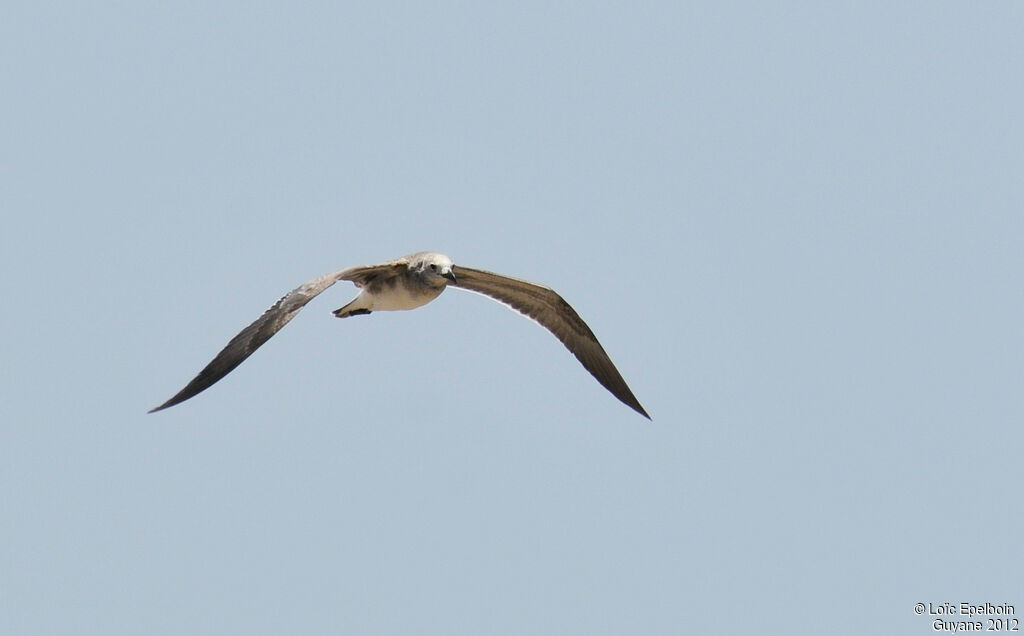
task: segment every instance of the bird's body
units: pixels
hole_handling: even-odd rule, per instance
[[[400,278],[396,278],[385,284],[378,285],[375,289],[363,289],[355,299],[343,308],[336,310],[336,317],[346,317],[353,313],[346,313],[342,310],[390,311],[411,310],[424,305],[435,299],[443,292],[445,288],[433,289],[416,289]]]
[[[409,310],[417,308],[437,298],[449,284],[491,297],[539,323],[555,335],[599,382],[621,401],[649,419],[648,415],[632,393],[588,326],[558,294],[544,286],[480,270],[455,265],[449,257],[435,252],[419,252],[380,265],[352,267],[316,278],[292,290],[232,339],[218,355],[187,385],[175,396],[150,412],[161,410],[191,398],[215,383],[236,367],[292,319],[304,305],[339,280],[349,280],[360,288],[360,293],[349,303],[333,312],[339,318],[369,314],[375,311]]]
[[[361,287],[361,293],[351,302],[333,313],[338,317],[345,317],[379,311],[409,310],[417,308],[437,298],[444,290],[450,279],[443,277],[429,276],[430,271],[429,266],[421,267],[423,260],[432,256],[441,256],[428,252],[422,252],[398,259],[408,261],[409,265],[373,277],[362,283],[356,280],[356,285]],[[451,271],[452,264],[448,258],[447,272]]]

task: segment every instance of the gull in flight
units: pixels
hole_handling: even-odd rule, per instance
[[[420,252],[378,265],[352,267],[324,275],[302,284],[289,292],[231,340],[224,348],[197,376],[175,395],[150,413],[176,405],[207,389],[230,372],[283,327],[311,300],[339,280],[352,281],[361,291],[354,300],[333,312],[339,318],[368,314],[374,311],[415,309],[437,298],[448,285],[485,295],[532,319],[555,335],[597,381],[622,402],[646,418],[650,417],[633,394],[589,327],[560,295],[545,286],[481,270],[455,265],[448,256],[434,252]]]

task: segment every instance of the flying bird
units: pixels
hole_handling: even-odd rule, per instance
[[[351,281],[361,290],[355,299],[332,313],[339,318],[369,314],[375,311],[416,309],[438,297],[448,285],[485,295],[532,319],[551,332],[609,392],[625,404],[646,418],[650,417],[633,394],[589,327],[561,296],[548,287],[486,271],[455,265],[448,256],[434,252],[418,252],[383,264],[352,267],[324,275],[302,284],[286,294],[252,323],[235,336],[199,374],[174,396],[149,412],[153,413],[180,403],[207,389],[234,369],[284,326],[310,301],[339,280]]]

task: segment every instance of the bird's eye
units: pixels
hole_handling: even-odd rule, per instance
[[[435,264],[430,264],[430,269],[436,271],[437,269],[437,265]]]

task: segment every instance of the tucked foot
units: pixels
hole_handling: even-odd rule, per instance
[[[344,307],[336,310],[332,313],[339,318],[344,318],[355,315],[367,315],[373,312],[368,309],[347,309]]]

